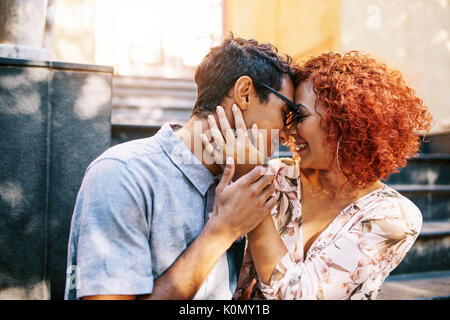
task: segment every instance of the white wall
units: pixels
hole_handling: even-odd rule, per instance
[[[435,122],[431,132],[436,133],[450,131],[450,2],[446,0],[341,0],[341,21],[342,51],[358,50],[384,58],[403,73],[405,77],[423,99],[433,115]]]

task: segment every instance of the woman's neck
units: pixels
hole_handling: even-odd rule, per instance
[[[357,189],[348,181],[346,177],[337,170],[301,169],[302,180],[310,186],[310,191],[322,197],[331,201],[341,201],[350,203],[358,199],[368,193],[381,187],[382,183],[377,181],[362,189]]]

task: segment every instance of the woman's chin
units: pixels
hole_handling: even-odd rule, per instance
[[[308,159],[308,154],[304,151],[306,151],[305,149],[301,150],[297,150],[299,149],[295,150],[295,153],[298,158],[301,159],[302,165],[309,162]]]
[[[307,160],[305,162],[305,159],[301,157],[301,156],[297,154],[301,160],[300,159],[299,165],[301,169],[309,169],[311,168]]]
[[[300,160],[299,164],[301,169],[306,170],[323,170],[323,167],[316,161],[314,161],[307,156],[303,156],[303,157],[299,154],[297,154],[301,160]]]

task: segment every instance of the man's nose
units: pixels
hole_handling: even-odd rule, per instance
[[[282,144],[284,144],[288,142],[289,140],[289,135],[288,128],[284,127],[280,130],[280,140]]]

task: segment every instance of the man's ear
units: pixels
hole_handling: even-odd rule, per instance
[[[234,87],[234,96],[236,105],[242,110],[246,110],[250,104],[251,94],[254,91],[253,82],[251,78],[247,76],[242,76],[236,80]]]

